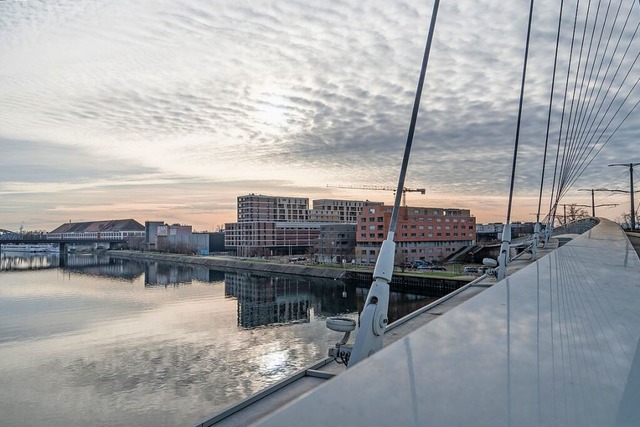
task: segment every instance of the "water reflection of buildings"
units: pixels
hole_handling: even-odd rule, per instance
[[[216,282],[224,280],[224,273],[206,268],[200,267],[185,266],[155,262],[148,262],[144,264],[145,282],[145,286],[161,286],[190,284],[194,280],[205,282]]]
[[[308,322],[311,315],[310,311],[312,298],[309,281],[292,278],[264,276],[258,276],[246,273],[225,273],[225,295],[238,298],[238,324],[243,327],[254,327],[262,325],[301,322]]]
[[[19,270],[44,269],[49,268],[55,268],[59,266],[59,254],[30,254],[24,253],[24,254],[0,252],[0,271]]]
[[[96,276],[106,276],[131,281],[141,276],[144,272],[143,263],[139,262],[135,262],[118,259],[113,259],[105,255],[72,255],[70,254],[61,260],[60,265],[64,271],[69,271],[80,274],[84,274]]]

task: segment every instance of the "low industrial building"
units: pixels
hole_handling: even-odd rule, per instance
[[[211,253],[221,253],[225,251],[224,244],[224,233],[220,232],[213,233],[209,232],[193,232],[192,226],[188,225],[174,224],[170,225],[160,221],[146,221],[145,224],[146,235],[145,240],[145,248],[149,250],[155,250],[167,252],[205,255]]]
[[[145,227],[141,224],[133,219],[117,219],[115,220],[108,220],[64,223],[47,234],[47,238],[52,239],[81,240],[107,240],[120,239],[131,248],[136,248],[141,245],[144,240],[145,234]],[[90,245],[95,249],[101,247],[100,242]],[[106,247],[110,247],[106,243]]]

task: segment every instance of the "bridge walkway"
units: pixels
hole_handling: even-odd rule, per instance
[[[640,260],[630,241],[616,224],[603,219],[596,227],[508,277],[485,291],[398,340],[370,358],[301,397],[257,424],[261,426],[303,425],[324,427],[328,423],[344,425],[463,425],[486,426],[507,425],[530,426],[615,426],[638,425],[640,414],[637,398],[640,394],[640,313],[637,308],[640,301]]]

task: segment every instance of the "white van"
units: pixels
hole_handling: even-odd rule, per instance
[[[466,274],[478,274],[479,272],[478,267],[474,266],[465,266],[463,270],[463,273]]]

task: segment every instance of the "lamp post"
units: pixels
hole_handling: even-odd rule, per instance
[[[633,174],[633,167],[640,164],[640,163],[614,163],[607,166],[620,166],[629,167],[630,185],[630,223],[631,231],[635,231],[635,217],[634,196],[634,190],[633,183],[634,185]]]

